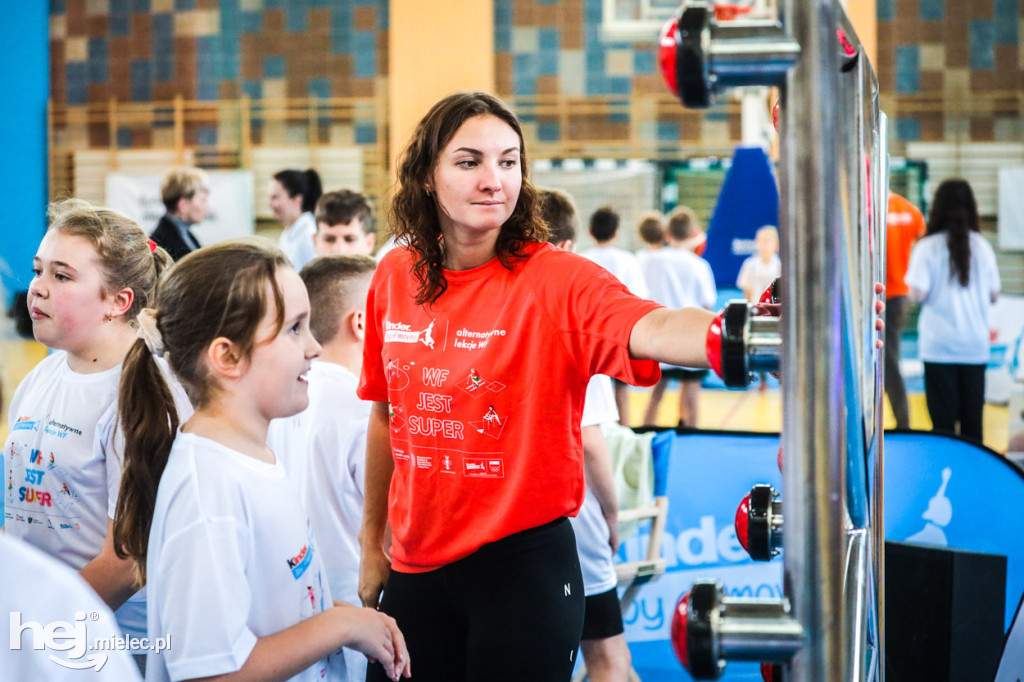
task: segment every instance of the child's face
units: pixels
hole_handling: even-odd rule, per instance
[[[114,308],[113,296],[104,293],[104,281],[100,258],[93,245],[85,238],[49,230],[42,240],[33,261],[33,278],[29,287],[28,304],[35,338],[47,347],[67,351],[73,355],[86,351],[96,341],[97,333],[103,325],[108,324],[105,318]]]
[[[772,256],[778,252],[778,241],[777,237],[769,232],[761,232],[756,235],[756,244],[758,252],[762,260],[768,260]]]
[[[306,378],[312,359],[319,355],[321,347],[312,336],[309,325],[310,305],[305,287],[295,270],[281,267],[277,274],[277,280],[284,302],[284,321],[280,330],[275,331],[276,311],[272,303],[273,297],[269,290],[267,294],[271,303],[257,333],[257,344],[254,349],[243,380],[255,398],[256,407],[262,417],[269,419],[291,416],[308,407],[308,386]]]
[[[366,232],[361,218],[355,218],[349,222],[333,225],[328,225],[323,222],[318,222],[318,229],[313,238],[315,251],[318,256],[333,255],[371,255],[375,242],[375,234]]]

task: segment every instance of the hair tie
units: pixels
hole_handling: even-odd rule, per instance
[[[156,314],[156,310],[152,308],[145,308],[141,310],[136,319],[138,326],[137,333],[137,337],[143,340],[151,354],[156,357],[164,357],[166,350],[160,332],[157,326]]]
[[[152,239],[148,239],[148,243],[149,249],[151,253],[155,253],[157,246],[156,242]]]

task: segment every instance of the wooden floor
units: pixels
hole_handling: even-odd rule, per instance
[[[775,388],[760,391],[755,388],[747,391],[733,391],[706,389],[701,392],[698,426],[705,429],[757,431],[779,431],[781,427],[781,408],[780,391]],[[0,339],[0,369],[4,390],[4,401],[0,426],[0,442],[6,439],[8,425],[7,404],[17,384],[33,366],[45,356],[47,350],[37,343],[16,338],[9,334]],[[986,405],[984,416],[985,444],[998,452],[1005,452],[1008,439],[1008,411],[1006,406]],[[910,393],[911,428],[923,430],[932,428],[922,393]],[[674,388],[670,387],[661,405],[658,424],[669,426],[678,423],[678,402]],[[630,390],[630,425],[639,425],[648,399],[649,390],[635,388]],[[886,404],[886,428],[895,427],[895,420]]]
[[[743,391],[715,390],[706,389],[701,392],[698,419],[698,427],[703,429],[761,431],[777,432],[781,430],[781,395],[778,389],[759,390],[755,389]],[[986,445],[998,452],[1005,452],[1007,448],[1009,422],[1007,406],[986,404],[984,411],[984,440]],[[909,398],[911,428],[917,430],[931,430],[931,424],[923,393],[909,393]],[[648,399],[648,391],[644,389],[630,389],[630,425],[640,424]],[[675,425],[678,421],[678,399],[667,391],[659,411],[658,425]],[[885,428],[895,428],[895,419],[886,401],[885,410]]]

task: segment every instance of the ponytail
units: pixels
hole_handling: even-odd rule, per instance
[[[215,398],[218,389],[203,360],[205,352],[216,338],[223,337],[233,341],[241,360],[248,360],[256,346],[259,328],[268,309],[277,312],[275,335],[283,325],[284,299],[276,280],[277,269],[291,267],[283,253],[256,237],[226,241],[195,251],[162,273],[153,308],[140,311],[136,320],[141,338],[131,346],[123,362],[118,401],[118,425],[124,437],[124,467],[114,521],[114,548],[117,556],[135,560],[141,583],[145,582],[148,545],[160,480],[165,469],[179,425],[175,401],[157,357],[164,357],[196,410],[204,409]],[[156,249],[157,267],[161,268],[161,249]]]
[[[315,169],[309,168],[304,173],[306,180],[306,191],[303,195],[302,210],[305,212],[314,212],[317,203],[323,192],[321,178]]]
[[[285,190],[289,196],[293,198],[298,195],[302,196],[301,211],[313,213],[317,203],[323,193],[321,178],[315,169],[310,168],[304,171],[288,169],[275,173],[273,177]]]
[[[124,436],[124,466],[114,520],[114,550],[119,558],[132,558],[137,565],[139,586],[146,582],[146,558],[158,487],[179,425],[179,420],[172,393],[155,358],[143,340],[139,339],[131,347],[124,361],[119,389],[118,424]]]

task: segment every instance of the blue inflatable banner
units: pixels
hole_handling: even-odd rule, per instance
[[[755,237],[757,230],[766,225],[778,226],[779,195],[772,164],[766,152],[761,147],[740,147],[735,149],[733,158],[720,192],[707,231],[707,244],[703,256],[711,266],[718,289],[736,287],[736,280],[743,261],[756,253]]]
[[[642,588],[630,608],[623,613],[634,666],[644,682],[691,680],[674,656],[669,639],[672,614],[677,601],[699,577],[721,579],[728,595],[774,598],[782,595],[782,556],[769,563],[752,562],[735,537],[734,520],[737,506],[755,483],[768,483],[781,491],[781,475],[775,462],[780,440],[777,435],[711,432],[677,434],[667,430],[655,439],[655,449],[663,448],[670,458],[665,484],[669,502],[668,521],[661,551],[668,564],[667,573]],[[1019,510],[1024,500],[1024,474],[992,450],[957,439],[921,432],[892,432],[885,435],[885,517],[886,539],[950,547],[1007,556],[1006,628],[1011,624],[1024,592],[1024,533],[1020,532]],[[761,681],[758,664],[730,662],[722,679]],[[646,554],[648,536],[640,533],[624,542],[619,554],[622,560],[640,559]]]
[[[781,596],[782,562],[760,563],[751,560],[736,538],[734,523],[737,506],[755,483],[766,483],[781,488],[781,475],[775,462],[780,440],[774,435],[696,433],[681,435],[668,431],[656,437],[654,448],[666,448],[670,460],[666,481],[669,509],[662,551],[668,565],[666,574],[641,589],[631,607],[623,614],[634,667],[644,682],[691,680],[674,655],[669,640],[672,613],[678,600],[697,579],[712,577],[722,580],[729,595],[770,598]],[[724,680],[761,680],[759,665],[751,663],[729,663]],[[646,556],[648,535],[637,535],[624,542],[620,551],[622,560],[637,560]]]

